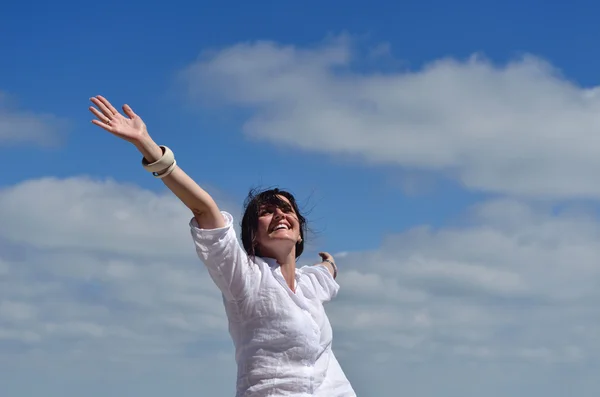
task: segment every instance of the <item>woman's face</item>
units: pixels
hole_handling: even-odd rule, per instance
[[[297,215],[288,199],[280,195],[278,196],[284,204],[277,206],[274,204],[265,204],[259,208],[258,219],[258,223],[256,233],[256,242],[261,255],[271,257],[283,254],[294,248],[297,242],[301,241],[300,224]]]

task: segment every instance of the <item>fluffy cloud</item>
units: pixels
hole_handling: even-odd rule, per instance
[[[58,118],[50,114],[39,114],[21,110],[12,105],[11,100],[7,94],[0,92],[0,146],[29,143],[33,143],[48,146],[54,145],[60,137],[60,131],[67,126],[66,121]]]
[[[600,97],[598,87],[584,88],[564,77],[544,60],[530,56],[501,65],[495,65],[476,55],[466,60],[442,59],[430,63],[417,70],[398,70],[391,72],[358,72],[352,67],[369,59],[354,48],[350,39],[342,38],[314,47],[302,48],[270,42],[244,43],[204,54],[181,74],[192,97],[237,106],[252,111],[243,128],[248,135],[307,150],[355,156],[371,163],[388,164],[429,172],[441,172],[471,189],[532,197],[568,198],[577,197],[600,197],[600,184],[596,183],[596,176],[600,170]]]
[[[600,226],[589,212],[570,210],[557,213],[550,208],[533,207],[520,201],[497,200],[475,206],[462,225],[438,229],[422,226],[388,238],[376,251],[339,254],[341,294],[327,307],[336,332],[335,349],[360,395],[377,396],[397,395],[398,387],[410,395],[504,396],[520,394],[554,396],[564,395],[563,381],[569,384],[577,395],[595,395],[600,388],[596,372],[600,342],[600,247]],[[33,372],[39,375],[39,387],[74,394],[90,388],[100,397],[113,387],[118,395],[125,389],[150,396],[176,391],[182,395],[231,395],[235,369],[220,296],[195,255],[187,227],[189,213],[172,197],[115,182],[73,178],[33,180],[0,191],[0,338],[0,371],[9,390],[31,390],[25,379]],[[161,225],[162,238],[155,235],[153,225]],[[41,202],[35,198],[42,194],[48,199]]]
[[[191,215],[175,198],[109,180],[95,181],[84,178],[58,179],[49,178],[26,182],[0,190],[0,311],[0,372],[14,375],[2,380],[2,384],[20,394],[32,387],[22,378],[37,374],[46,394],[63,395],[66,387],[73,394],[90,394],[85,389],[96,383],[100,386],[110,376],[111,387],[130,389],[146,395],[159,393],[161,385],[154,388],[132,387],[130,382],[137,377],[150,379],[160,372],[187,384],[201,372],[216,379],[222,376],[219,371],[231,374],[232,368],[229,352],[231,348],[220,297],[196,257],[187,224]],[[231,390],[231,382],[224,381],[211,387],[218,396]],[[49,374],[67,384],[57,389],[42,380]],[[193,394],[180,385],[171,390],[179,390],[181,395]],[[195,392],[206,389],[196,378]],[[98,387],[98,395],[107,395],[107,387]],[[36,395],[41,392],[33,387],[31,393]],[[74,377],[86,381],[71,382]]]

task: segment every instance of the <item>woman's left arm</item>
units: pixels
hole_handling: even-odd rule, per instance
[[[318,253],[322,257],[322,262],[311,266],[303,266],[301,269],[302,277],[305,277],[312,287],[312,294],[323,303],[329,301],[335,297],[339,291],[340,287],[335,278],[337,275],[337,267],[333,258],[329,253],[325,252]]]
[[[337,266],[332,255],[326,252],[321,252],[320,251],[319,256],[321,256],[323,262],[322,263],[329,271],[335,280],[337,276]]]

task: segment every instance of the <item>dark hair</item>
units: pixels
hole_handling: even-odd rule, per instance
[[[306,220],[301,214],[294,196],[289,192],[276,188],[260,191],[253,189],[250,191],[244,203],[245,209],[241,224],[241,237],[243,246],[248,255],[252,257],[261,256],[259,249],[255,243],[257,227],[258,227],[259,212],[262,206],[267,205],[272,205],[284,209],[290,205],[280,198],[285,197],[291,205],[299,220],[301,241],[296,243],[296,259],[302,254],[304,247],[304,238],[306,230]]]

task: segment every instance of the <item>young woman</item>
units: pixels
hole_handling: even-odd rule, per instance
[[[332,351],[332,329],[322,304],[337,295],[339,287],[335,280],[337,269],[332,256],[325,252],[320,253],[322,264],[296,268],[296,260],[303,252],[306,224],[291,193],[274,189],[248,195],[242,222],[242,248],[238,242],[233,225],[233,217],[228,213],[220,210],[210,195],[194,182],[176,163],[173,152],[167,147],[157,145],[151,138],[142,119],[127,105],[123,105],[124,117],[104,97],[92,97],[90,110],[96,117],[92,123],[133,144],[143,155],[142,166],[162,181],[194,213],[189,225],[197,253],[206,266],[211,277],[222,293],[231,336],[235,346],[237,367],[237,396],[352,397],[356,395]]]

